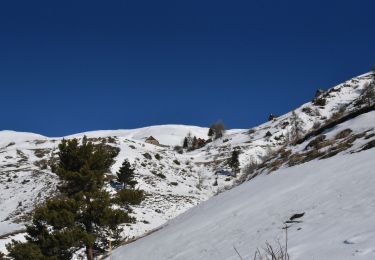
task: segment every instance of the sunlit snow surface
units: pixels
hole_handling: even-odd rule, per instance
[[[302,223],[292,224],[289,230],[289,252],[291,259],[375,259],[375,148],[357,153],[346,153],[324,160],[315,160],[298,166],[281,169],[269,175],[262,175],[231,190],[214,197],[170,221],[160,230],[147,237],[116,250],[113,255],[113,259],[148,259],[152,260],[171,259],[213,259],[240,259],[233,248],[237,249],[244,259],[252,259],[257,247],[261,248],[267,241],[275,245],[278,239],[284,240],[283,222],[289,219],[293,214],[305,212],[305,216],[301,218]],[[331,130],[328,134],[333,135],[348,127],[356,131],[375,127],[375,112],[371,112],[343,124]],[[360,141],[356,146],[363,146]]]

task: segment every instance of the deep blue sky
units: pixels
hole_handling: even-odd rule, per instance
[[[37,132],[49,136],[59,136],[88,130],[130,128],[159,124],[175,123],[206,126],[218,119],[222,119],[229,128],[248,128],[265,121],[269,113],[282,114],[311,99],[317,88],[327,88],[369,70],[375,64],[374,1],[214,1],[77,1],[21,1],[13,0],[0,2],[0,129]]]

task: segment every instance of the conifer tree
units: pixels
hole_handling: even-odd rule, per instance
[[[208,132],[208,136],[211,137],[215,136],[214,135],[214,132],[212,127],[210,127]]]
[[[187,137],[185,137],[183,143],[183,148],[186,149],[188,148],[188,141]]]
[[[235,150],[232,152],[231,159],[230,157],[228,163],[234,173],[238,173],[239,171],[240,164],[239,161],[239,151]]]
[[[69,260],[75,252],[81,248],[85,248],[86,255],[88,260],[93,260],[95,252],[104,252],[107,246],[108,239],[118,239],[121,229],[117,226],[122,223],[128,223],[134,220],[125,211],[118,209],[113,209],[113,200],[108,192],[103,189],[105,174],[113,162],[114,154],[105,149],[103,145],[94,145],[84,137],[81,146],[77,139],[63,140],[59,146],[59,163],[54,167],[54,172],[60,177],[59,195],[36,208],[31,224],[27,226],[27,243],[14,242],[6,246],[11,256],[16,260],[26,259],[45,260]]]
[[[134,168],[132,168],[128,160],[126,158],[122,164],[122,165],[117,173],[116,172],[119,182],[120,182],[125,186],[123,187],[128,187],[134,188],[135,186],[138,182],[135,180],[134,179]]]
[[[191,150],[192,149],[196,149],[197,147],[197,141],[198,141],[196,136],[194,136],[192,140]]]

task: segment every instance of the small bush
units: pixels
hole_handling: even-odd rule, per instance
[[[290,123],[288,121],[284,121],[281,126],[282,129],[285,129]]]
[[[48,167],[48,161],[44,159],[44,160],[35,161],[34,164],[34,165],[38,167],[42,170],[46,170]]]
[[[172,161],[177,165],[180,165],[180,162],[176,159]]]
[[[375,147],[375,140],[373,140],[369,142],[363,146],[362,150],[366,150],[371,149]]]
[[[246,177],[244,178],[246,178],[254,173],[255,173],[255,172],[259,165],[254,161],[256,160],[250,160],[250,162],[243,167],[242,170],[243,175],[241,175]]]
[[[317,137],[316,138],[309,142],[305,148],[306,149],[312,148],[319,149],[321,148],[322,143],[326,138],[326,136],[325,135],[321,135]]]
[[[268,121],[272,121],[278,118],[278,116],[271,113],[268,117]]]
[[[322,107],[326,105],[326,99],[322,97],[318,97],[313,100],[313,105],[317,106],[321,106]]]
[[[152,158],[150,154],[148,153],[144,153],[143,155],[146,159],[151,160]]]
[[[183,147],[181,146],[175,146],[174,148],[174,152],[175,151],[180,154],[183,154]]]
[[[352,132],[352,130],[348,128],[349,129],[345,129],[340,132],[337,134],[336,134],[335,138],[336,140],[345,138],[349,136]]]
[[[116,138],[115,137],[111,137],[111,136],[107,138],[107,142],[110,143],[111,143],[115,144],[116,142]]]
[[[288,164],[290,166],[294,166],[302,163],[304,158],[304,156],[305,155],[301,154],[296,153],[296,154],[291,155],[289,159]]]
[[[166,179],[166,176],[165,175],[161,173],[158,173],[155,175],[163,179]]]
[[[313,113],[313,111],[311,107],[304,107],[302,108],[302,112],[303,112],[308,115],[312,115]]]
[[[339,111],[336,112],[332,114],[331,118],[328,120],[331,122],[335,121],[339,119],[343,116],[343,112],[339,110]]]
[[[30,180],[26,179],[22,181],[21,184],[23,185],[30,182]]]
[[[157,176],[162,179],[166,179],[166,176],[164,174],[156,172],[157,171],[151,171],[151,173]]]
[[[5,147],[9,147],[15,145],[15,142],[11,142]]]
[[[313,150],[308,152],[307,152],[301,163],[305,163],[309,161],[313,160],[323,155],[322,154],[319,150]]]
[[[142,202],[144,198],[144,194],[142,190],[135,190],[127,189],[123,189],[117,192],[116,200],[116,203],[123,206],[134,205],[138,205]]]
[[[315,123],[314,121],[313,128],[314,130],[315,128],[315,130],[320,128],[321,127],[321,123],[317,121]]]
[[[250,135],[255,133],[257,131],[254,129],[249,129],[247,133]]]
[[[286,150],[284,149],[280,151],[279,154],[280,158],[283,159],[287,159],[292,153],[292,151],[290,150]]]
[[[160,160],[163,158],[159,155],[161,154],[156,153],[158,154],[155,154],[155,159]]]
[[[170,182],[170,185],[175,186],[179,185],[178,184],[177,182]]]

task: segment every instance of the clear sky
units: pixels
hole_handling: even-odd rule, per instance
[[[375,1],[316,1],[250,1],[203,1],[146,1],[142,0],[130,1],[68,1],[23,1],[0,1],[0,129],[35,132],[49,136],[60,136],[89,130],[133,128],[158,124],[188,124],[206,126],[218,119],[222,119],[229,128],[248,128],[266,121],[269,113],[282,114],[310,100],[317,88],[327,88],[357,75],[367,72],[375,63]]]

